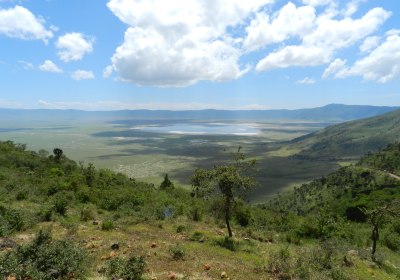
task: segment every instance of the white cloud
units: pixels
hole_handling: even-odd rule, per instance
[[[390,15],[390,13],[381,8],[374,8],[369,11],[362,17],[358,19],[347,18],[337,19],[332,16],[336,14],[331,11],[321,14],[315,21],[315,28],[310,32],[302,37],[302,44],[298,45],[286,46],[274,52],[270,53],[257,64],[256,71],[265,71],[277,68],[283,68],[295,66],[315,66],[327,63],[333,59],[338,50],[348,48],[377,30],[386,20]]]
[[[348,2],[345,9],[343,13],[345,17],[350,17],[359,10],[359,6],[362,2],[366,2],[366,0],[353,0],[349,2]]]
[[[111,65],[107,66],[103,71],[103,78],[109,78],[111,76],[114,71],[114,67]]]
[[[312,84],[316,83],[315,79],[307,77],[301,80],[299,80],[295,83],[300,84]]]
[[[271,70],[277,68],[286,68],[296,66],[315,66],[329,62],[330,58],[330,53],[326,51],[326,49],[319,47],[293,46],[287,46],[280,50],[269,54],[257,64],[256,69],[258,71],[266,71]]]
[[[359,48],[361,52],[366,53],[367,53],[378,46],[380,42],[380,37],[376,36],[370,36],[372,37],[367,37]]]
[[[93,79],[95,78],[95,76],[92,71],[78,70],[71,74],[71,78],[75,80],[78,80]]]
[[[314,6],[322,6],[330,4],[334,1],[332,0],[304,0],[302,1],[305,5]]]
[[[333,75],[344,69],[346,64],[346,60],[339,59],[335,59],[325,70],[322,76],[325,79],[332,75]]]
[[[39,66],[39,68],[41,71],[57,73],[61,73],[64,71],[61,69],[55,64],[50,60],[45,60],[43,64]]]
[[[261,12],[257,14],[256,18],[251,21],[250,25],[246,28],[247,36],[244,42],[244,47],[250,50],[254,50],[269,44],[281,42],[291,37],[299,36],[300,38],[311,32],[316,18],[315,9],[310,6],[305,6],[297,8],[293,3],[290,2],[285,6],[271,18],[264,12]]]
[[[89,38],[83,34],[74,32],[72,33],[68,33],[62,36],[60,36],[55,44],[59,50],[57,54],[61,60],[65,62],[81,60],[85,54],[91,53],[93,50],[93,44],[94,40],[93,38]]]
[[[49,30],[46,29],[44,25],[45,21],[31,13],[28,9],[18,5],[13,8],[7,9],[0,9],[0,33],[9,37],[27,40],[42,40],[47,43],[47,40],[53,37],[53,33]]]
[[[35,68],[33,64],[30,62],[25,61],[21,60],[16,61],[23,66],[22,67],[26,70],[31,70]]]
[[[365,57],[355,62],[352,67],[343,69],[336,74],[336,77],[343,78],[351,76],[362,76],[366,80],[376,81],[380,83],[385,83],[398,77],[400,77],[400,35],[391,35],[379,46],[372,51]]]
[[[216,81],[223,81],[236,79],[242,76],[249,68],[238,65],[241,54],[236,38],[227,31],[229,27],[236,27],[265,5],[273,2],[273,0],[216,0],[212,1],[186,0],[167,1],[163,0],[149,0],[145,1],[133,0],[109,0],[108,5],[109,9],[122,21],[130,26],[125,33],[124,42],[116,50],[111,60],[113,69],[119,74],[120,79],[140,85],[147,85],[163,87],[168,86],[188,86],[203,80]]]

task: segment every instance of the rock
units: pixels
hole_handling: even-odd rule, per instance
[[[224,279],[228,277],[226,272],[224,272],[226,271],[222,272],[220,276],[222,280],[223,279]]]
[[[169,273],[168,271],[168,276],[167,274],[168,279],[173,280],[177,279],[177,277],[176,273],[170,271]]]
[[[60,274],[58,270],[54,269],[50,269],[48,272],[49,274],[52,279],[55,279],[59,278]]]
[[[15,248],[17,246],[16,241],[15,243],[12,239],[8,238],[2,238],[4,239],[0,239],[0,249]]]
[[[100,261],[101,259],[102,261],[110,259],[110,256],[104,256],[104,255],[100,257]]]
[[[109,257],[112,258],[119,256],[118,255],[118,253],[114,251],[112,251],[111,253],[110,251]]]
[[[209,270],[211,269],[211,265],[209,264],[204,264],[204,269],[208,271]]]
[[[97,247],[94,243],[89,243],[84,247],[87,249],[93,249]]]
[[[118,243],[115,243],[111,245],[111,249],[114,250],[119,250],[120,247]]]

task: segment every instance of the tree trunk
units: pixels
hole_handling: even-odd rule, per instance
[[[230,224],[230,206],[231,202],[229,197],[227,197],[225,203],[225,220],[228,232],[229,237],[231,237],[233,236]]]
[[[375,224],[373,227],[372,234],[372,243],[373,241],[372,248],[372,253],[371,251],[372,256],[372,260],[375,262],[376,259],[375,256],[377,244],[377,242],[379,238],[379,233],[378,228]]]

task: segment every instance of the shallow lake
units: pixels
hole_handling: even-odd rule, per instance
[[[223,123],[203,124],[177,123],[163,126],[161,125],[152,125],[138,126],[132,127],[132,129],[144,131],[149,132],[161,133],[178,134],[201,135],[237,135],[250,136],[259,134],[261,131],[257,127],[246,124],[229,124]]]

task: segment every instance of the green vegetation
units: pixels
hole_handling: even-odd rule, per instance
[[[297,158],[319,160],[341,160],[356,159],[371,151],[376,151],[385,147],[389,144],[400,140],[400,111],[396,110],[385,114],[365,119],[352,121],[328,127],[324,129],[295,139],[290,142],[290,146],[285,148],[293,151]]]
[[[374,154],[367,155],[356,164],[343,167],[337,171],[280,195],[267,203],[255,205],[248,204],[239,189],[250,184],[252,175],[243,171],[253,164],[246,161],[241,151],[235,155],[234,162],[224,161],[215,164],[215,168],[198,170],[192,180],[194,188],[192,193],[176,184],[163,190],[149,183],[140,182],[123,174],[72,161],[65,154],[58,160],[48,153],[27,151],[25,146],[6,141],[0,143],[0,278],[33,279],[101,279],[105,277],[121,279],[218,279],[225,276],[234,279],[394,279],[400,278],[400,226],[394,206],[400,198],[400,181],[396,175],[400,167],[395,159],[399,149],[399,144],[393,144]],[[378,223],[379,238],[371,239],[372,213],[378,209],[387,209]],[[226,236],[226,201],[229,197],[229,221],[232,237]],[[376,252],[371,248],[376,243]]]

